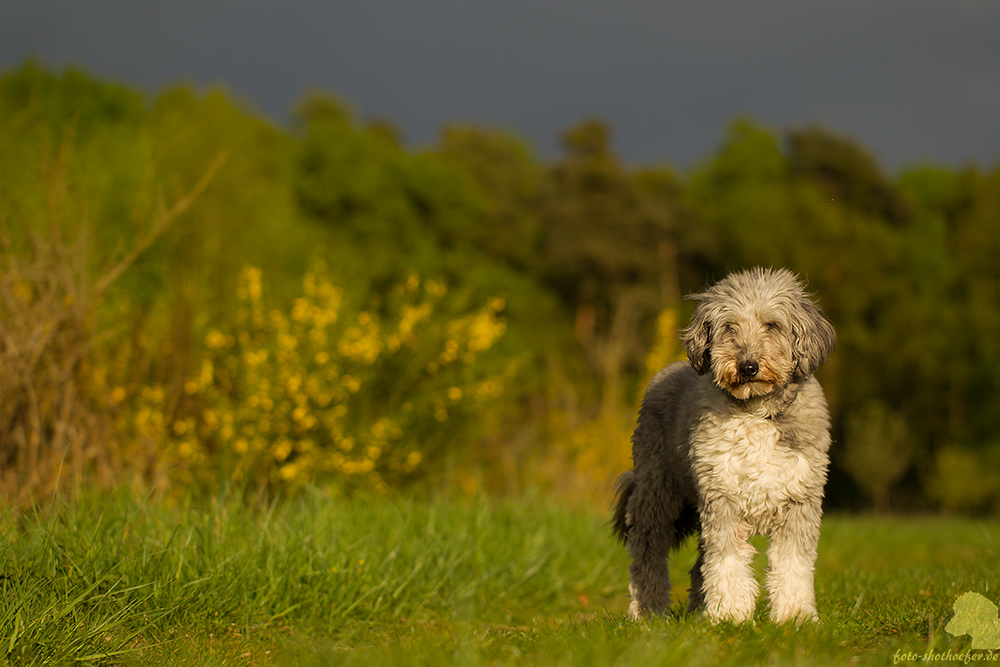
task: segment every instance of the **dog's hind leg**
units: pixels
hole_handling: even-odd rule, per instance
[[[671,585],[668,560],[669,552],[678,545],[682,537],[679,533],[677,523],[684,505],[672,500],[664,487],[650,488],[637,479],[637,484],[629,500],[629,516],[632,522],[628,530],[628,548],[633,560],[629,570],[630,574],[629,590],[631,597],[629,616],[638,620],[641,616],[663,614],[671,606]]]

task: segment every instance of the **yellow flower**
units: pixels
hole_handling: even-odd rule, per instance
[[[208,349],[213,350],[226,346],[227,340],[227,336],[218,330],[212,329],[206,335],[205,340],[205,344]]]
[[[214,367],[211,361],[207,359],[203,359],[201,366],[201,370],[199,379],[201,386],[208,386],[214,381]]]
[[[214,430],[218,428],[219,422],[215,409],[208,408],[203,411],[202,418],[205,424],[209,429]]]
[[[288,334],[278,334],[277,339],[277,343],[279,348],[286,351],[290,351],[295,350],[298,344],[296,337]]]
[[[292,452],[293,448],[292,442],[286,439],[282,439],[276,443],[271,449],[271,453],[276,461],[282,462],[286,460]]]
[[[357,392],[360,389],[361,385],[356,379],[349,375],[345,375],[341,378],[341,382],[345,388],[346,387],[349,392],[353,394]]]
[[[460,346],[456,340],[451,339],[446,342],[444,350],[439,357],[439,361],[443,364],[449,363],[455,360]]]
[[[411,471],[419,465],[423,458],[423,455],[418,451],[412,451],[407,457],[405,465]]]
[[[468,346],[469,350],[474,351],[483,351],[491,347],[505,332],[506,326],[504,322],[498,319],[491,313],[480,313],[473,321],[469,329],[470,340]]]
[[[260,300],[262,293],[261,284],[262,270],[253,266],[245,266],[241,274],[244,284],[245,293],[253,300]]]
[[[127,394],[125,388],[119,386],[112,390],[109,397],[109,400],[112,405],[116,405],[120,403],[125,399]]]
[[[310,307],[309,301],[304,298],[297,298],[293,303],[291,314],[291,320],[298,322],[302,322],[306,320]]]
[[[176,420],[173,425],[174,434],[181,435],[191,433],[193,434],[196,428],[196,421],[194,417],[188,417],[182,420]]]
[[[425,290],[431,295],[439,298],[444,296],[447,291],[446,285],[432,280],[425,281]]]

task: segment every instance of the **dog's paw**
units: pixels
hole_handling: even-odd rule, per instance
[[[772,608],[770,614],[770,618],[775,624],[794,623],[797,625],[801,625],[805,623],[819,623],[819,618],[814,606],[796,607],[789,605],[785,605],[780,607]]]
[[[713,625],[717,625],[721,623],[730,623],[738,625],[752,622],[755,609],[753,604],[745,605],[729,604],[706,608],[704,613],[706,617]]]

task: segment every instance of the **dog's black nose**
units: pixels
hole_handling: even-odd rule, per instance
[[[759,371],[759,365],[756,361],[750,360],[746,360],[739,363],[738,367],[738,371],[741,377],[748,380],[756,376]]]

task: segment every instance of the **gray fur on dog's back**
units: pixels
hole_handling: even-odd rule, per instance
[[[700,378],[687,362],[676,362],[658,372],[647,386],[639,413],[637,426],[632,435],[633,456],[635,468],[621,475],[616,483],[617,500],[614,524],[615,531],[625,543],[628,538],[628,529],[636,512],[629,505],[636,502],[633,492],[637,483],[664,487],[664,495],[659,501],[694,511],[697,507],[697,498],[690,472],[690,463],[687,459],[687,443],[694,415],[690,405],[681,398],[690,394]],[[680,540],[698,527],[694,517],[690,526],[682,526]],[[674,509],[655,508],[657,515],[674,515]],[[654,474],[658,479],[650,479]]]

